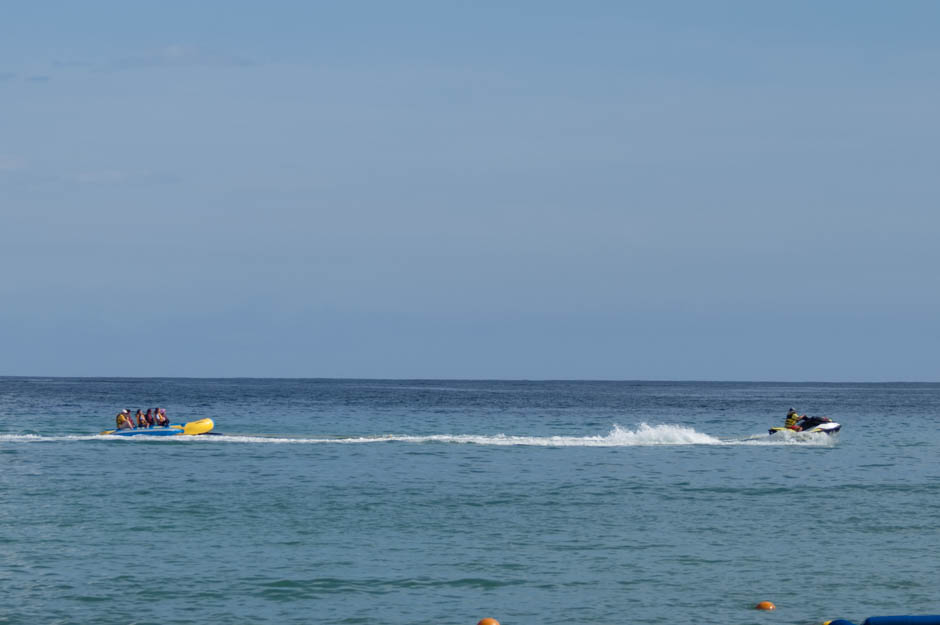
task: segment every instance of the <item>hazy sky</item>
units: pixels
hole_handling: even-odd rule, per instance
[[[253,376],[432,378],[549,378],[857,381],[940,379],[940,2],[547,2],[121,2],[5,2],[0,13],[0,375]]]

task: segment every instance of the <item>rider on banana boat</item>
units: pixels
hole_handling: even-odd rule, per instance
[[[124,409],[116,415],[116,428],[120,430],[123,429],[134,429],[134,424],[132,418],[131,418],[129,409]]]

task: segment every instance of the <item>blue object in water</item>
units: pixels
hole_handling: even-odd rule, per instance
[[[921,616],[887,616],[871,617],[865,620],[862,625],[940,625],[940,615],[923,615]],[[852,623],[842,619],[837,619],[829,621],[825,625],[855,625]]]
[[[922,616],[889,616],[871,617],[865,620],[863,625],[940,625],[940,615],[924,615]]]
[[[154,436],[162,436],[183,435],[183,430],[179,427],[174,428],[141,428],[118,430],[109,432],[109,435],[124,436],[135,436],[139,435]]]

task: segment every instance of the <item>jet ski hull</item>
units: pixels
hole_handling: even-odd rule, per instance
[[[769,429],[769,434],[773,435],[773,434],[781,432],[791,432],[795,434],[820,433],[832,435],[841,429],[841,424],[831,421],[818,424],[802,430],[798,431],[783,427],[774,427]]]

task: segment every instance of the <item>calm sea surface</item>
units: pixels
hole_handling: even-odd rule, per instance
[[[594,624],[811,624],[838,617],[858,621],[874,615],[940,613],[940,384],[839,384],[0,378],[0,623],[231,624],[473,624],[490,615],[505,625],[563,623]],[[139,439],[94,436],[113,425],[117,410],[163,406],[176,423],[210,416],[223,436]],[[844,425],[837,437],[768,437],[767,427],[780,424],[788,407],[830,416]],[[761,599],[775,602],[776,612],[754,611]]]

